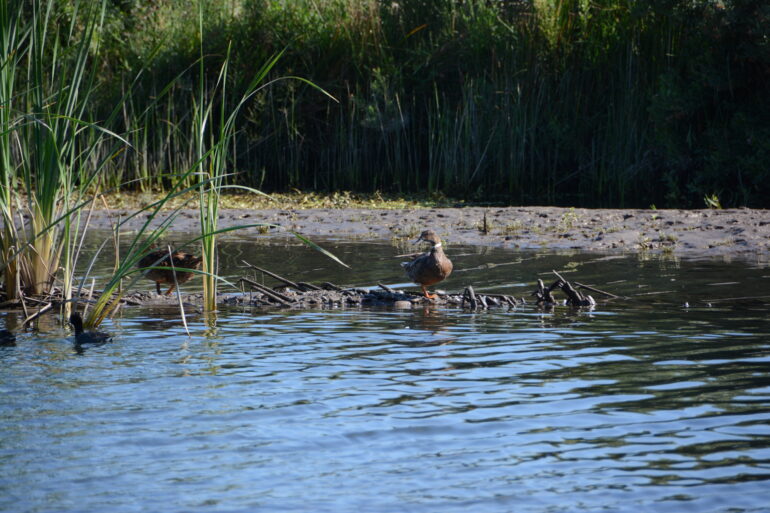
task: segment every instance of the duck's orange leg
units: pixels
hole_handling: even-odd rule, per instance
[[[423,285],[421,285],[421,288],[423,292],[425,297],[429,299],[436,299],[438,295],[434,294],[429,294],[426,287]]]
[[[165,294],[166,295],[170,295],[175,288],[175,284],[172,284],[168,290]]]

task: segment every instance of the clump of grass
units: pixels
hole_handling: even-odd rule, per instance
[[[413,240],[417,238],[420,234],[422,232],[422,228],[418,225],[413,223],[408,224],[403,226],[398,226],[393,229],[393,237],[397,239]]]
[[[0,256],[0,268],[5,276],[5,292],[10,299],[26,294],[37,295],[50,292],[60,269],[64,299],[71,299],[76,246],[80,229],[80,208],[88,202],[84,193],[114,154],[115,149],[106,139],[127,142],[106,128],[114,118],[114,110],[100,125],[90,121],[92,100],[96,87],[96,68],[90,64],[92,46],[96,45],[106,7],[105,1],[84,4],[75,1],[74,7],[82,15],[67,22],[57,14],[55,1],[35,0],[27,5],[21,2],[3,2],[0,8],[0,57],[0,152],[0,206],[4,224]],[[19,76],[21,69],[27,74],[23,82]],[[26,219],[20,227],[17,219]]]
[[[677,240],[678,242],[678,238],[675,234],[667,233],[669,234],[664,233],[660,233],[660,241],[671,245],[676,244]]]
[[[718,196],[715,192],[714,194],[704,196],[704,202],[709,209],[721,210],[722,206]]]
[[[521,233],[525,228],[524,224],[520,221],[515,221],[505,225],[498,230],[498,234],[507,236],[511,235],[515,235]]]
[[[645,235],[640,233],[638,239],[637,244],[641,252],[645,252],[654,248],[652,241],[649,237]]]
[[[559,222],[559,231],[568,231],[574,228],[579,219],[578,214],[574,210],[574,208],[570,208],[568,211],[562,214],[561,218]]]

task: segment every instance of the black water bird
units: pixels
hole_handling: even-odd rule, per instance
[[[69,321],[75,331],[75,340],[77,344],[102,344],[111,340],[112,336],[109,334],[104,332],[89,330],[84,330],[82,317],[79,313],[73,312],[70,316]]]
[[[16,346],[16,338],[13,333],[9,331],[4,329],[0,329],[0,346]]]

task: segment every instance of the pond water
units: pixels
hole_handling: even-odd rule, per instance
[[[453,246],[448,249],[457,270],[443,286],[452,291],[473,283],[475,289],[528,296],[538,277],[552,282],[551,268],[565,272],[565,277],[625,296],[587,311],[558,307],[546,312],[529,303],[510,311],[469,312],[456,309],[341,309],[292,311],[233,308],[220,312],[215,326],[195,313],[188,318],[192,335],[188,338],[176,314],[128,308],[102,327],[116,336],[110,344],[79,348],[52,315],[41,319],[38,331],[19,334],[16,347],[0,347],[0,510],[17,512],[248,511],[344,512],[565,511],[768,511],[770,471],[770,266],[767,261],[687,261],[657,256],[533,253]],[[223,273],[236,277],[241,258],[297,280],[357,285],[405,284],[394,255],[408,251],[385,244],[332,241],[326,246],[354,268],[348,271],[289,239],[230,240],[222,244]],[[19,315],[2,313],[0,326],[15,329]]]

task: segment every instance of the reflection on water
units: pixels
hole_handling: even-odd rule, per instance
[[[449,247],[457,272],[443,285],[451,291],[472,283],[475,288],[527,296],[538,276],[549,282],[551,269],[626,297],[584,312],[560,307],[545,313],[528,304],[515,310],[471,313],[453,309],[257,311],[239,308],[220,312],[215,327],[194,315],[188,318],[193,336],[188,338],[177,317],[141,309],[127,310],[104,326],[116,335],[113,343],[78,350],[52,316],[42,318],[39,333],[20,333],[16,347],[0,347],[0,511],[561,511],[764,511],[770,474],[770,363],[767,293],[770,270],[765,262],[682,261],[574,254],[522,253],[484,248]],[[222,255],[226,274],[238,275],[241,258],[298,280],[346,284],[405,283],[395,255],[401,251],[386,245],[333,243],[328,246],[354,268],[348,271],[293,243],[230,241]],[[17,331],[15,315],[2,315],[0,325]]]

